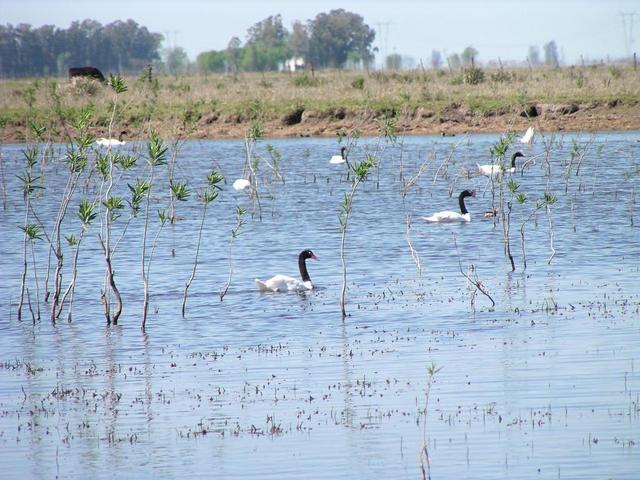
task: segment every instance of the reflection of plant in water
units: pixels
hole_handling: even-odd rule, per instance
[[[491,296],[487,291],[485,287],[478,277],[477,272],[475,265],[471,264],[469,267],[469,273],[465,273],[463,269],[458,250],[456,236],[452,231],[452,236],[455,249],[458,256],[459,269],[461,273],[467,280],[471,284],[476,287],[473,291],[471,297],[471,305],[472,309],[475,309],[475,297],[478,290],[487,297],[492,303],[491,308],[495,307],[495,302]]]
[[[425,390],[425,401],[423,413],[423,442],[421,447],[419,456],[420,460],[420,472],[422,480],[431,480],[430,469],[430,459],[428,451],[427,428],[427,422],[430,391],[435,379],[435,375],[444,367],[436,367],[436,363],[432,363],[427,369],[427,384]]]

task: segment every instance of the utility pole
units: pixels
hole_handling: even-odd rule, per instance
[[[382,53],[383,57],[382,62],[382,67],[384,70],[386,58],[388,54],[388,35],[389,27],[392,22],[388,21],[383,22],[381,21],[376,23],[376,26],[381,35],[384,28],[384,34],[382,38]]]
[[[633,35],[634,18],[637,12],[620,12],[619,15],[621,17],[623,30],[623,35],[625,50],[625,55],[630,56],[634,46],[635,41]]]

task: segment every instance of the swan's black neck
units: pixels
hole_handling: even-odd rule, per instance
[[[462,192],[459,196],[459,204],[461,212],[464,215],[468,213],[469,213],[465,205],[464,198],[468,195],[465,195],[465,192]]]
[[[306,259],[302,253],[301,253],[298,260],[301,277],[303,282],[311,281],[310,278],[306,265]]]
[[[341,154],[342,158],[346,160],[346,147],[342,147],[341,150]]]
[[[513,154],[511,158],[511,167],[515,169],[516,163],[517,152]]]

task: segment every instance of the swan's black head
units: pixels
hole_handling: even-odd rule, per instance
[[[476,194],[474,190],[465,190],[460,193],[459,198],[462,199],[468,197],[476,197]]]
[[[305,249],[300,253],[299,258],[301,260],[311,259],[318,260],[318,257],[309,249]]]
[[[347,150],[345,146],[341,147],[341,156],[344,158],[346,158],[346,150]]]
[[[518,157],[524,157],[525,155],[520,151],[516,151],[512,156],[512,160]]]

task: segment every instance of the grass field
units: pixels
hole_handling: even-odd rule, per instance
[[[532,123],[543,129],[589,130],[640,129],[640,72],[630,67],[603,65],[554,69],[469,70],[450,72],[445,70],[381,71],[333,71],[261,74],[172,76],[155,77],[151,82],[135,77],[125,78],[129,90],[122,95],[115,116],[114,131],[126,130],[131,139],[145,135],[151,125],[166,137],[241,137],[251,120],[261,120],[266,136],[334,135],[339,130],[356,128],[365,133],[375,133],[382,118],[393,117],[403,133],[457,133],[469,131],[501,131],[512,128],[517,129]],[[46,126],[51,139],[64,139],[66,128],[82,106],[92,105],[95,135],[106,134],[112,111],[113,93],[109,87],[92,81],[79,82],[75,87],[66,78],[0,80],[0,125],[3,142],[28,142],[28,122],[35,121]]]

